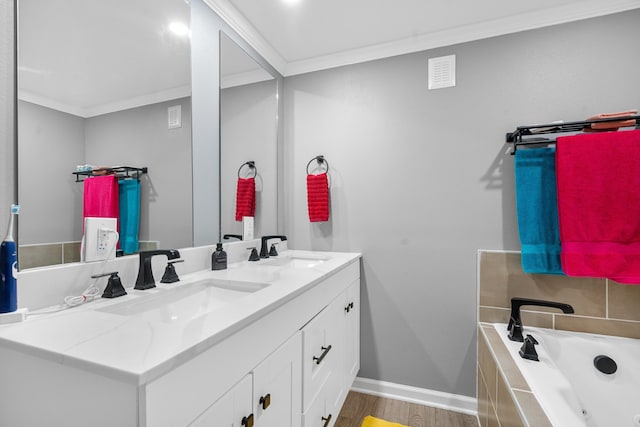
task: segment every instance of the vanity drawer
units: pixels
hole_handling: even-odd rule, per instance
[[[303,339],[303,411],[308,408],[326,382],[331,373],[336,373],[341,365],[343,348],[341,336],[342,332],[340,327],[342,319],[341,313],[336,310],[338,304],[334,301],[324,309],[302,329]]]

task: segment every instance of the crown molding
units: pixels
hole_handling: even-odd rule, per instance
[[[248,20],[227,0],[203,0],[213,11],[235,31],[254,49],[282,75],[285,69],[287,64],[283,57],[269,44]]]
[[[168,89],[163,91],[131,98],[111,103],[104,104],[91,107],[80,107],[62,103],[42,96],[37,94],[20,89],[18,95],[18,99],[59,111],[83,118],[87,118],[129,109],[191,96],[191,85],[184,86]]]
[[[446,30],[430,33],[393,42],[376,45],[303,60],[286,63],[284,68],[280,62],[276,68],[285,76],[289,76],[342,66],[431,49],[534,29],[576,21],[640,8],[640,2],[636,0],[609,0],[605,2],[598,0],[588,0],[580,3],[579,8],[575,5],[566,5],[540,11],[526,13]],[[269,61],[269,56],[264,53],[265,58]],[[261,54],[260,49],[256,48]]]

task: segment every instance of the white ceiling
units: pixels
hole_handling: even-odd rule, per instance
[[[638,8],[640,0],[280,0],[203,0],[282,74],[286,76],[427,49]],[[190,95],[190,51],[188,36],[178,37],[167,28],[172,21],[190,22],[190,0],[20,0],[18,14],[19,98],[84,117]],[[230,57],[241,58],[244,54],[234,48],[234,43],[223,43],[223,74]],[[250,69],[253,61],[245,58],[243,62]],[[224,85],[238,84],[230,81]]]
[[[628,10],[640,7],[640,0],[537,0],[533,1],[515,0],[205,0],[273,65],[285,76],[469,41]]]

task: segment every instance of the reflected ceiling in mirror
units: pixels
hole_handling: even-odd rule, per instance
[[[148,174],[142,176],[140,184],[139,233],[141,247],[179,248],[193,245],[191,185],[191,86],[189,29],[190,7],[186,0],[112,0],[105,2],[78,0],[18,0],[18,189],[21,212],[19,225],[20,269],[79,260],[79,242],[82,236],[83,186],[72,173],[78,165],[148,167]],[[170,126],[170,117],[182,119],[179,126]],[[180,105],[180,114],[171,116],[169,110]]]
[[[242,234],[242,222],[236,220],[236,191],[238,178],[247,178],[248,168],[239,168],[245,163],[251,161],[255,163],[257,173],[255,179],[255,207],[254,236],[277,233],[278,219],[277,197],[278,173],[277,166],[278,146],[277,142],[278,122],[278,81],[251,56],[222,31],[220,37],[220,49],[221,91],[220,95],[221,169],[221,234]]]

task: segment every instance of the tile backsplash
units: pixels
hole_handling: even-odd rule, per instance
[[[574,308],[576,314],[566,315],[557,310],[540,307],[523,307],[522,314],[523,323],[527,325],[575,331],[640,338],[640,285],[623,285],[611,280],[600,278],[585,278],[540,274],[527,274],[522,270],[519,252],[478,251],[479,321],[492,323],[497,322],[507,323],[510,315],[510,298],[519,297],[547,300],[571,304]]]

